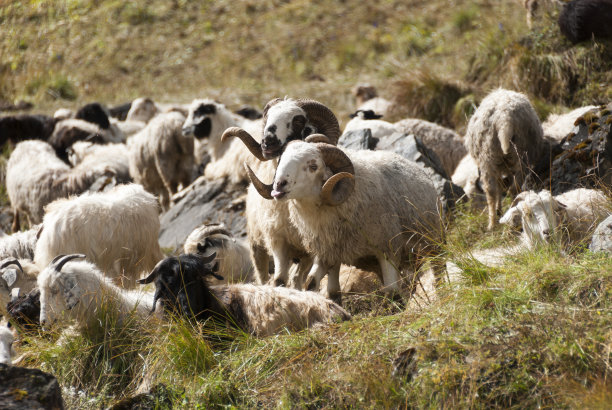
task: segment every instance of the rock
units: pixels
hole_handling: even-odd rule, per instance
[[[223,222],[236,237],[246,237],[246,221],[244,213],[246,190],[243,186],[228,186],[224,180],[214,181],[208,181],[203,177],[199,177],[189,186],[175,195],[172,199],[177,203],[161,216],[161,225],[159,237],[159,243],[162,248],[178,249],[182,246],[187,236],[197,227],[203,223],[219,223]]]
[[[395,133],[391,135],[380,139],[376,147],[377,150],[385,150],[392,151],[416,163],[421,165],[426,173],[431,179],[442,201],[443,208],[447,214],[455,207],[455,203],[465,194],[461,187],[452,183],[443,168],[441,162],[436,154],[422,143],[421,139],[410,134],[399,133]]]
[[[0,364],[0,408],[7,410],[16,409],[63,409],[64,407],[61,390],[56,378],[52,375],[37,369],[25,368]]]
[[[550,190],[554,196],[579,187],[590,188],[599,188],[603,185],[609,187],[612,183],[612,103],[606,108],[601,108],[595,112],[588,112],[576,120],[574,130],[560,142],[561,152],[555,156],[551,166],[535,172],[528,175],[523,185],[523,190],[538,190],[545,189]]]
[[[594,232],[593,235],[590,246],[589,247],[592,252],[605,252],[612,256],[612,214],[609,217],[600,223]]]
[[[366,127],[366,129],[355,130],[347,132],[340,137],[338,141],[338,146],[354,150],[363,150],[374,149],[378,142],[377,138],[372,137],[372,133],[370,129]]]

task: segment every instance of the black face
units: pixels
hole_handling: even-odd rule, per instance
[[[193,131],[195,138],[200,139],[206,138],[210,136],[212,125],[210,118],[206,117],[200,122],[196,124]]]
[[[275,124],[268,126],[264,131],[264,137],[261,143],[261,147],[263,155],[266,159],[274,158],[280,155],[288,142],[295,140],[302,140],[313,131],[311,128],[306,126],[307,119],[302,115],[296,115],[292,120],[292,121],[284,126],[287,130],[278,130],[278,126]],[[288,134],[283,141],[280,139],[284,137],[284,134]]]
[[[40,307],[40,291],[36,288],[27,295],[21,296],[15,300],[8,303],[7,308],[10,319],[25,329],[33,329],[39,327]]]
[[[98,125],[102,129],[107,129],[111,126],[107,115],[102,106],[98,103],[91,103],[86,105],[79,109],[75,115],[75,118],[84,120]]]

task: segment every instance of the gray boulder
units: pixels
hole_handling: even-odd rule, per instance
[[[609,217],[600,223],[594,232],[591,242],[589,247],[592,252],[605,252],[612,256],[612,214]]]
[[[0,364],[0,408],[8,410],[16,409],[64,409],[64,404],[61,394],[61,390],[57,380],[54,376],[37,369],[25,368]]]
[[[338,146],[354,150],[373,150],[376,146],[378,142],[378,139],[373,137],[372,133],[370,128],[363,129],[350,131],[344,134],[339,138],[338,142]]]

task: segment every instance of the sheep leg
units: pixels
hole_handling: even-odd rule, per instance
[[[341,291],[339,279],[340,264],[336,264],[327,270],[328,278],[327,297],[335,302],[340,305],[342,301],[341,298]]]
[[[488,208],[488,225],[487,230],[491,230],[495,227],[496,221],[496,217],[497,207],[501,199],[498,183],[496,179],[491,173],[487,172],[483,172],[481,181],[482,181],[484,191],[486,196]]]
[[[288,284],[289,275],[289,271],[291,260],[288,255],[289,251],[288,246],[286,242],[282,240],[274,240],[271,245],[272,249],[271,249],[274,262],[274,286],[284,286]]]
[[[253,262],[254,269],[257,282],[261,285],[267,283],[269,275],[269,255],[266,250],[266,249],[258,245],[252,243],[250,247],[250,255]]]
[[[327,272],[325,267],[318,258],[315,257],[314,261],[306,279],[305,284],[306,289],[313,291],[318,291],[320,287],[320,282]]]
[[[399,273],[394,264],[390,262],[384,254],[376,256],[380,266],[383,278],[383,292],[389,296],[393,296],[399,293]]]
[[[19,231],[20,230],[19,211],[20,210],[16,209],[14,211],[14,216],[12,226],[12,232],[14,233]]]
[[[306,275],[308,274],[313,264],[312,258],[308,256],[303,256],[297,264],[293,273],[290,278],[290,286],[301,291],[304,287],[304,283]]]
[[[169,209],[170,205],[170,199],[175,191],[176,193],[177,184],[172,181],[171,177],[165,174],[166,170],[172,170],[173,164],[169,161],[160,159],[158,155],[155,158],[155,165],[159,176],[166,190],[161,192],[160,196],[162,208],[165,211]]]

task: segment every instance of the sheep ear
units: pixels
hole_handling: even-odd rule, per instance
[[[6,282],[9,287],[13,286],[17,279],[17,271],[14,269],[7,269],[5,273],[2,274],[2,277]]]
[[[81,294],[81,290],[76,283],[75,278],[71,275],[67,275],[65,274],[60,277],[60,281],[62,288],[62,292],[65,300],[66,306],[68,310],[72,309],[79,302]]]
[[[11,301],[14,302],[15,300],[19,298],[20,288],[13,288],[11,291]]]
[[[516,196],[511,204],[511,207],[515,207],[520,201],[524,200],[529,192],[530,191],[526,191],[522,192]]]

